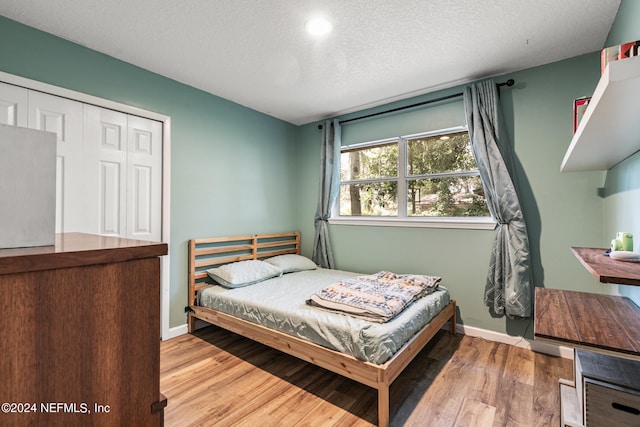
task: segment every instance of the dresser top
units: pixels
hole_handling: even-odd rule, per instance
[[[628,358],[640,361],[640,309],[627,297],[543,288],[535,288],[535,297],[534,335],[536,339],[546,340],[555,343]]]
[[[81,233],[63,233],[56,235],[55,245],[38,247],[4,249],[0,249],[0,274],[8,274],[100,264],[127,261],[161,256],[168,254],[168,247],[166,243],[161,243]]]

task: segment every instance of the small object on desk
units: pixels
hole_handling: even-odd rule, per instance
[[[621,240],[617,239],[613,239],[611,242],[610,249],[611,252],[621,250],[623,249]]]
[[[624,251],[618,250],[620,251],[613,251],[609,253],[610,258],[616,260],[621,261],[636,262],[640,262],[640,254],[632,251]]]
[[[616,240],[620,241],[620,246],[617,250],[629,251],[633,251],[633,237],[632,233],[628,232],[618,232],[616,236]]]

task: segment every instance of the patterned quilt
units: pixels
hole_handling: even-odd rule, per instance
[[[391,319],[401,312],[410,304],[417,299],[432,293],[438,288],[441,278],[436,276],[398,274],[386,271],[382,271],[375,274],[355,277],[330,285],[315,293],[307,300],[307,304],[324,308],[330,310],[345,313],[371,321],[383,323]]]

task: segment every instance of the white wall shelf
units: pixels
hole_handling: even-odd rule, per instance
[[[563,160],[561,167],[561,172],[599,170],[606,170],[640,150],[640,56],[611,62],[607,66],[600,80]]]

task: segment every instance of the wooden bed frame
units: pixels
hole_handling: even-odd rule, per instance
[[[381,365],[361,361],[353,357],[321,346],[212,309],[196,305],[196,294],[199,289],[211,283],[205,270],[223,264],[244,260],[251,260],[286,254],[300,254],[300,232],[283,233],[195,239],[189,240],[189,302],[188,325],[190,334],[195,330],[195,321],[199,319],[241,335],[376,389],[378,393],[378,426],[387,427],[390,419],[389,406],[389,386],[444,324],[450,322],[450,333],[456,334],[456,304],[454,299],[435,317],[426,325],[389,360]]]

